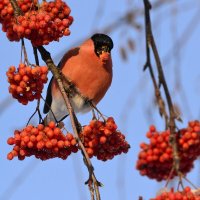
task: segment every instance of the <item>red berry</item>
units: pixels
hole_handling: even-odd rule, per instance
[[[12,160],[14,157],[12,153],[10,153],[12,152],[8,153],[7,158],[8,160]]]
[[[11,145],[15,144],[15,139],[13,137],[9,137],[11,138],[8,138],[7,142],[10,146]]]

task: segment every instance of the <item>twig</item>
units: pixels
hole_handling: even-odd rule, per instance
[[[200,189],[192,183],[187,177],[183,176],[183,180],[184,178],[189,184],[193,186],[193,188],[197,189],[196,190]]]
[[[104,116],[96,106],[97,105],[93,105],[95,104],[91,101],[90,100],[90,105],[95,111],[96,109],[96,111],[105,122],[106,120]]]
[[[28,125],[33,116],[37,113],[35,112],[38,112],[39,118],[39,123],[41,123],[42,119],[42,115],[41,115],[39,107],[40,107],[40,99],[38,99],[37,104],[35,111],[31,116],[28,121],[27,124]],[[37,52],[37,48],[35,47],[33,47],[34,54],[35,60],[36,65],[40,66],[39,65],[39,61]],[[27,63],[28,64],[27,52],[26,51],[24,43],[24,39],[22,39],[22,46],[24,50],[24,56]]]
[[[36,108],[34,112],[29,119],[26,125],[27,126],[28,125],[30,121],[36,113],[37,112],[38,112],[39,118],[39,123],[41,123],[42,117],[41,113],[40,112],[39,105],[40,107],[40,99],[38,99]]]
[[[174,109],[170,94],[168,88],[167,83],[166,83],[162,67],[159,55],[155,42],[152,31],[151,24],[150,13],[151,5],[149,1],[150,0],[143,0],[144,4],[145,12],[145,18],[146,36],[149,48],[151,47],[156,62],[156,66],[158,71],[159,81],[159,86],[163,86],[164,91],[166,98],[167,103],[169,112],[169,121],[167,125],[168,128],[169,126],[170,132],[169,143],[171,144],[173,151],[173,166],[175,169],[177,174],[180,175],[179,169],[180,167],[180,159],[178,153],[178,149],[176,139],[176,134],[175,129],[176,127],[175,120],[177,117],[175,111],[174,113]],[[148,57],[148,50],[147,52],[147,59]]]
[[[25,61],[28,66],[30,64],[28,60],[28,57],[25,46],[24,40],[22,37],[21,41],[22,45],[22,51],[24,55],[24,63]]]
[[[166,127],[167,129],[168,122],[168,118],[169,118],[165,108],[165,104],[160,92],[159,87],[156,81],[152,66],[151,62],[150,51],[150,46],[151,38],[149,33],[150,25],[150,17],[147,15],[145,15],[145,22],[146,42],[146,53],[147,59],[143,69],[145,71],[148,67],[150,74],[154,87],[156,100],[156,101],[159,108],[160,115],[163,116],[164,116],[165,120]],[[148,6],[150,6],[149,4]]]
[[[184,190],[184,184],[183,186],[182,176],[179,176],[179,180],[178,185],[181,186],[182,190]],[[179,190],[179,189],[180,188],[176,189]]]
[[[102,184],[96,180],[97,181],[93,181],[95,192],[97,198],[95,199],[100,200],[101,200],[100,196],[99,187],[102,187]],[[93,179],[97,179],[94,177],[94,173],[93,175]]]
[[[99,185],[98,182],[95,177],[93,170],[94,170],[89,157],[84,147],[84,146],[79,137],[78,129],[77,124],[78,120],[70,103],[68,90],[65,89],[60,75],[60,71],[56,67],[52,59],[51,58],[50,53],[46,51],[46,50],[43,46],[39,46],[38,49],[41,55],[44,62],[45,62],[52,73],[54,77],[58,84],[58,86],[60,90],[64,100],[69,113],[72,126],[76,139],[81,149],[81,150],[86,162],[85,163],[88,169],[89,173],[89,180],[93,179],[92,180],[94,184]],[[98,189],[96,193],[97,196],[97,200],[100,200],[100,195],[97,194],[98,193]]]
[[[90,190],[91,200],[95,200],[94,193],[94,189],[92,185],[92,184],[91,180],[88,184],[89,190]]]
[[[166,187],[167,187],[174,172],[174,168],[172,168],[166,181],[165,186]]]
[[[53,116],[54,119],[57,124],[59,123],[56,118],[54,113],[53,112],[51,108],[47,103],[45,99],[44,99],[42,95],[41,94],[41,98],[44,102],[44,105],[45,103],[48,107]]]
[[[32,46],[33,47],[33,51],[35,59],[35,62],[38,67],[39,65],[39,61],[37,49],[36,47]]]

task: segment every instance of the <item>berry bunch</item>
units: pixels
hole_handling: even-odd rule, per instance
[[[136,166],[137,169],[139,170],[141,175],[145,175],[150,178],[155,179],[159,181],[167,179],[169,175],[172,168],[173,162],[172,148],[169,142],[169,138],[170,132],[167,130],[162,132],[158,132],[154,126],[150,126],[149,130],[146,135],[150,142],[149,144],[144,143],[140,144],[141,150],[138,156],[138,160]],[[200,149],[199,145],[200,141],[200,123],[197,121],[189,123],[187,128],[183,129],[176,133],[176,137],[177,141],[179,154],[180,158],[180,171],[184,174],[188,173],[192,168],[193,164],[196,159],[200,154]],[[172,178],[177,175],[175,170],[171,175],[170,178]]]
[[[57,0],[49,2],[44,1],[39,5],[37,1],[27,0],[18,0],[17,2],[19,6],[23,12],[23,15],[18,16],[14,16],[12,7],[8,0],[3,0],[3,2],[0,6],[0,21],[2,24],[2,31],[6,32],[7,36],[10,41],[18,41],[22,38],[26,38],[30,40],[34,46],[46,45],[53,41],[58,41],[60,37],[66,36],[70,34],[69,27],[73,23],[73,18],[69,15],[71,11],[67,4],[61,0]]]
[[[48,79],[47,77],[48,69],[46,66],[39,66],[31,67],[21,63],[18,68],[17,71],[14,66],[10,66],[6,74],[8,78],[8,82],[10,83],[9,90],[13,97],[14,98],[24,105],[28,104],[28,101],[32,101],[35,99],[39,99],[41,96],[42,90],[45,82],[46,83]]]
[[[125,137],[121,132],[117,131],[117,126],[114,121],[113,117],[109,117],[105,122],[97,120],[92,120],[89,125],[85,126],[80,134],[80,137],[84,145],[89,156],[90,157],[96,156],[99,160],[105,161],[109,159],[112,159],[113,157],[122,153],[127,153],[130,146],[125,139]]]
[[[198,156],[200,156],[200,121],[196,120],[194,121],[190,121],[188,124],[187,128],[185,129],[180,130],[179,134],[180,133],[178,141],[180,147],[180,151],[187,154],[187,156],[193,157],[195,158]]]
[[[19,160],[23,160],[26,156],[27,157],[34,155],[37,158],[42,160],[46,160],[52,158],[58,157],[64,159],[65,159],[72,153],[70,152],[74,152],[74,153],[78,151],[77,144],[76,146],[77,143],[72,134],[69,133],[65,136],[62,132],[60,128],[56,127],[55,123],[53,122],[49,122],[48,126],[43,126],[45,125],[40,124],[36,127],[29,125],[22,130],[21,131],[17,130],[15,130],[14,135],[14,137],[12,137],[8,138],[7,143],[10,145],[14,145],[13,149],[7,156],[8,159],[11,160],[17,155]]]
[[[2,23],[2,31],[6,32],[6,34],[9,40],[14,41],[19,41],[20,39],[20,38],[16,32],[14,32],[13,27],[15,24],[19,24],[17,17],[14,16],[14,11],[12,6],[9,0],[4,0],[0,1],[0,23]],[[36,9],[37,1],[38,0],[17,0],[17,3],[21,11],[24,13],[31,11]]]
[[[7,26],[9,21],[11,21],[14,17],[14,11],[12,6],[9,0],[1,0],[0,3],[0,23],[1,23],[6,26]],[[37,0],[17,0],[17,3],[22,12],[25,13],[30,10],[31,10],[35,9],[37,4]]]
[[[183,191],[174,191],[172,188],[171,190],[167,192],[163,192],[163,193],[159,195],[155,198],[149,199],[152,200],[200,200],[200,196],[196,195],[192,192],[190,187],[185,187]]]

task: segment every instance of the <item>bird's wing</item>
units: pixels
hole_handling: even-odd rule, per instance
[[[78,47],[76,47],[72,49],[67,52],[62,58],[57,66],[57,68],[62,69],[63,65],[67,62],[67,60],[74,56],[77,56],[79,53],[80,48]]]
[[[53,76],[50,81],[48,86],[47,91],[45,102],[44,106],[43,111],[44,114],[48,113],[50,109],[52,101],[51,88],[52,83],[53,79]]]
[[[52,101],[51,86],[52,86],[53,76],[50,81],[47,89],[47,93],[45,102],[44,106],[43,111],[44,114],[48,113],[50,109]],[[57,68],[62,69],[64,63],[73,56],[75,56],[79,53],[79,49],[81,48],[77,47],[75,48],[74,48],[67,52],[63,57],[59,63],[57,67]]]

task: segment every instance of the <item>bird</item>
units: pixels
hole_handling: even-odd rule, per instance
[[[91,37],[83,42],[80,46],[73,48],[64,54],[57,67],[60,69],[62,75],[75,86],[76,90],[70,96],[70,102],[73,108],[76,113],[84,113],[89,112],[92,108],[90,102],[95,106],[99,103],[106,93],[110,86],[112,82],[113,73],[112,66],[112,62],[111,51],[114,45],[112,39],[108,35],[100,33],[96,33]],[[47,90],[46,98],[43,110],[43,113],[46,114],[45,120],[47,124],[51,121],[60,122],[68,115],[68,111],[61,93],[58,86],[57,82],[53,76],[49,83]]]

